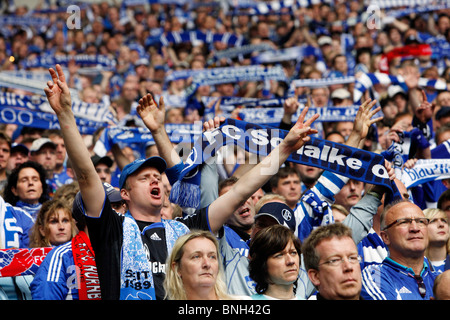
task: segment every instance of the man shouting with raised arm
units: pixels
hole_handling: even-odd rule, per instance
[[[56,70],[49,68],[52,79],[45,89],[48,101],[58,118],[68,153],[79,184],[90,237],[95,254],[103,299],[164,299],[162,283],[165,273],[165,261],[176,239],[183,234],[189,232],[189,219],[182,222],[160,218],[165,195],[161,174],[166,169],[167,163],[160,157],[151,157],[147,159],[139,159],[125,166],[121,174],[119,185],[122,197],[127,203],[129,210],[124,216],[118,215],[111,209],[100,179],[96,173],[88,151],[77,128],[74,115],[71,108],[71,96],[61,66],[56,65]],[[295,151],[302,147],[304,143],[310,139],[309,135],[318,132],[309,126],[318,118],[318,114],[305,121],[308,108],[305,108],[296,123],[281,143],[260,163],[251,170],[225,194],[214,201],[209,207],[208,217],[212,233],[216,231],[233,212],[272,176],[262,173],[268,169],[278,167]]]

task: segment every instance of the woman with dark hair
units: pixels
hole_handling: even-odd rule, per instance
[[[253,295],[251,299],[260,300],[274,300],[278,299],[282,300],[297,299],[296,292],[297,281],[300,269],[300,251],[301,245],[300,241],[289,228],[278,224],[263,229],[257,233],[251,241],[249,255],[249,275],[256,284],[256,290],[257,294]]]
[[[21,208],[31,214],[35,218],[43,203],[50,199],[48,187],[46,180],[46,173],[43,167],[39,163],[32,161],[27,161],[19,166],[18,168],[14,169],[8,178],[7,184],[4,191],[4,200],[14,206]]]

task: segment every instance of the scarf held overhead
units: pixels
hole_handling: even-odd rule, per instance
[[[262,156],[267,156],[284,138],[288,132],[284,130],[276,129],[232,119],[226,119],[219,128],[209,132],[204,132],[196,142],[177,181],[173,186],[170,195],[170,200],[178,204],[183,208],[198,208],[200,203],[200,172],[201,164],[213,157],[222,146],[229,144],[235,144],[248,152]],[[317,138],[311,137],[310,141],[288,157],[287,161],[316,167],[366,183],[385,186],[392,193],[393,198],[387,200],[400,199],[400,194],[395,184],[391,183],[386,169],[384,165],[385,159],[381,155],[341,144]],[[263,169],[260,174],[265,174]]]

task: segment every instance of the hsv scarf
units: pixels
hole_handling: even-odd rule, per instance
[[[101,292],[95,260],[95,255],[91,245],[89,237],[81,230],[72,240],[72,249],[74,261],[77,268],[78,283],[79,287],[79,300],[101,300]]]
[[[170,196],[170,200],[178,204],[183,208],[198,208],[200,203],[200,166],[211,157],[223,146],[229,144],[235,144],[249,152],[261,156],[265,156],[282,141],[288,132],[284,130],[270,128],[233,119],[226,119],[220,127],[210,132],[204,132],[196,142],[187,160],[184,168],[181,172],[178,181],[173,185]],[[384,157],[378,154],[317,138],[312,137],[309,142],[288,157],[287,161],[318,167],[350,178],[371,184],[382,185],[393,193],[387,193],[388,202],[401,197],[396,185],[389,180],[388,173],[384,166]]]

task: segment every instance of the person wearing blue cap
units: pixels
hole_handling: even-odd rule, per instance
[[[48,69],[53,80],[47,82],[45,92],[50,105],[57,116],[64,137],[66,148],[79,184],[90,237],[95,254],[101,288],[102,299],[163,299],[164,295],[162,283],[164,279],[165,261],[177,238],[189,232],[187,225],[178,221],[161,219],[161,211],[165,195],[161,175],[168,165],[165,160],[157,156],[146,159],[138,159],[124,167],[119,182],[121,195],[128,205],[128,212],[123,216],[117,214],[111,209],[100,179],[96,173],[87,148],[79,148],[84,145],[77,127],[71,105],[71,97],[61,65],[56,65],[56,71],[52,68]],[[231,190],[214,201],[208,208],[208,221],[210,232],[217,232],[232,213],[270,178],[268,171],[279,168],[292,152],[299,149],[309,139],[309,135],[318,132],[310,127],[317,118],[317,114],[304,121],[309,108],[305,108],[298,120],[282,142],[260,163],[235,184]],[[139,114],[148,128],[155,124],[154,114],[164,118],[164,109],[154,113],[156,106],[152,96],[148,95],[141,99],[137,108]],[[158,134],[167,134],[162,125]],[[155,132],[151,130],[156,142]],[[161,122],[156,122],[157,128]],[[170,148],[169,152],[175,151]]]
[[[10,157],[9,157],[7,166],[7,170],[9,173],[11,172],[21,164],[25,162],[29,159],[29,150],[24,144],[14,143],[13,143],[11,147]]]

